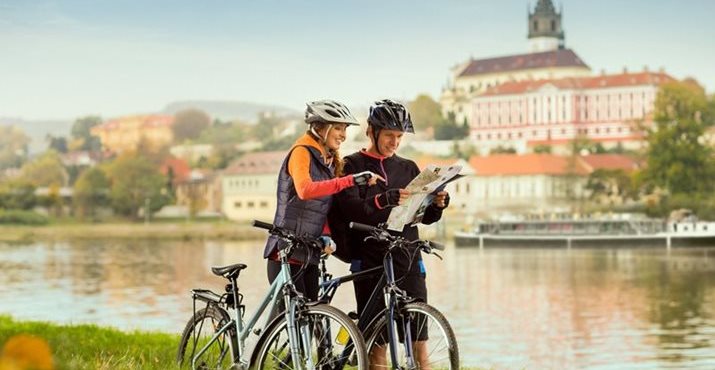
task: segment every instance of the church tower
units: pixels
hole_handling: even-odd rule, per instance
[[[562,29],[562,12],[557,12],[551,0],[539,0],[533,12],[529,9],[528,13],[529,29],[528,37],[529,41],[529,52],[534,53],[538,52],[551,51],[559,49],[564,49],[564,33]]]

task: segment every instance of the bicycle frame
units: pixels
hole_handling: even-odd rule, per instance
[[[236,328],[237,348],[233,348],[233,341],[229,341],[233,364],[239,363],[246,368],[250,363],[250,358],[245,358],[245,341],[265,312],[273,312],[280,298],[279,292],[283,292],[282,296],[286,309],[284,314],[289,325],[289,337],[292,353],[298,353],[299,346],[294,319],[297,305],[301,298],[296,292],[292,280],[289,265],[287,261],[288,255],[287,250],[280,250],[279,254],[281,258],[281,271],[271,285],[263,300],[252,315],[248,323],[244,326],[240,311],[236,305],[238,301],[234,301],[234,317],[217,331],[212,337],[192,358],[192,368],[196,368],[196,362],[218,338],[232,328]],[[272,318],[267,318],[261,332],[270,324]],[[300,364],[295,363],[296,367],[300,369]],[[303,340],[307,339],[304,332]],[[207,305],[212,304],[207,301]]]
[[[318,300],[325,303],[330,303],[338,287],[345,282],[352,281],[363,277],[376,275],[382,272],[382,276],[373,290],[367,303],[358,319],[357,326],[363,332],[381,317],[378,313],[378,295],[383,295],[385,306],[383,310],[383,316],[387,319],[388,339],[391,352],[391,359],[393,364],[397,363],[397,349],[399,345],[394,320],[399,313],[399,309],[404,303],[408,303],[410,299],[397,285],[395,281],[391,250],[398,243],[394,242],[388,250],[383,261],[383,266],[377,266],[366,270],[335,278],[326,271],[324,258],[321,262],[321,290]],[[405,336],[405,348],[409,366],[414,366],[415,362],[412,346],[407,343],[412,343],[410,328],[407,326],[402,329]]]

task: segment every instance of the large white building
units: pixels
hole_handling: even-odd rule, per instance
[[[509,82],[491,88],[472,100],[469,113],[470,139],[480,147],[494,146],[515,147],[531,147],[541,144],[562,147],[577,137],[586,138],[594,142],[602,142],[606,147],[620,144],[625,147],[637,147],[643,141],[642,133],[638,126],[652,124],[652,113],[659,86],[674,79],[663,72],[651,72],[647,71],[636,73],[625,72],[618,74],[576,78],[548,79],[532,81]]]
[[[492,87],[503,83],[516,81],[591,76],[591,68],[572,50],[565,48],[563,31],[561,23],[561,12],[557,12],[550,0],[539,0],[533,12],[528,13],[528,32],[529,53],[523,54],[475,60],[471,59],[457,65],[451,69],[448,83],[443,89],[440,101],[444,115],[454,114],[457,122],[461,123],[470,118],[469,113],[472,99]]]

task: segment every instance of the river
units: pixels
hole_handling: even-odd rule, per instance
[[[449,244],[442,262],[433,256],[426,256],[430,302],[445,313],[456,332],[464,365],[492,369],[590,369],[715,368],[715,248],[651,248],[577,249],[457,248]],[[140,242],[121,240],[98,240],[76,242],[19,244],[0,244],[0,312],[21,319],[71,323],[93,323],[129,330],[138,329],[180,333],[192,310],[189,290],[195,286],[222,290],[223,280],[210,274],[209,266],[242,262],[250,266],[241,275],[239,282],[250,314],[267,287],[264,263],[261,257],[264,242]],[[340,289],[335,301],[336,306],[348,311],[353,309],[351,286],[347,284]],[[347,265],[334,260],[328,266],[334,274],[347,273]]]

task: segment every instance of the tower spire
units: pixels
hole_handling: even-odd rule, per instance
[[[538,0],[533,12],[529,9],[528,18],[529,22],[528,27],[529,31],[528,35],[530,52],[539,52],[560,49],[564,49],[564,34],[561,23],[562,17],[562,10],[557,12],[551,0]]]

